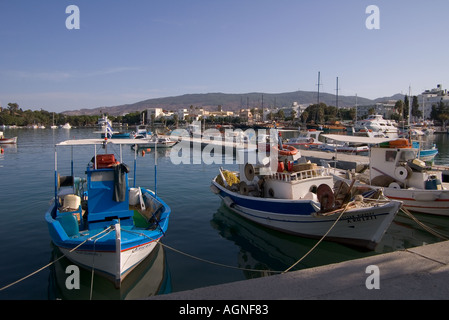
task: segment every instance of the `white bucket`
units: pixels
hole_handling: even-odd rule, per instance
[[[64,208],[68,208],[74,210],[78,210],[81,203],[81,198],[78,196],[73,194],[69,194],[64,197],[64,201],[63,206]]]

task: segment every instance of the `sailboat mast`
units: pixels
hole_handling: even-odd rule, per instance
[[[318,87],[317,104],[321,103],[320,102],[320,72],[318,72],[318,83],[317,85]]]
[[[336,107],[338,110],[338,90],[339,92],[338,83],[339,79],[337,76],[336,81]]]

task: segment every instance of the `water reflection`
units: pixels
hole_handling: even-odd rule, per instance
[[[222,203],[214,215],[211,224],[223,238],[233,242],[239,249],[237,260],[237,266],[241,268],[262,270],[261,272],[255,271],[243,271],[246,278],[260,277],[278,273],[288,268],[305,255],[319,240],[299,237],[286,234],[260,226],[239,216],[230,210]],[[443,240],[421,228],[418,224],[403,213],[399,213],[374,251],[364,251],[358,248],[354,248],[328,241],[323,241],[303,260],[291,271],[336,263],[423,245],[438,242]],[[449,218],[419,214],[414,216],[421,222],[442,234],[449,236]]]
[[[91,271],[80,267],[80,289],[67,289],[65,282],[67,278],[72,274],[70,272],[66,274],[66,268],[73,263],[66,258],[62,258],[52,265],[50,269],[49,284],[49,299],[68,300],[119,300],[142,299],[151,296],[170,293],[172,291],[171,286],[171,278],[165,255],[165,251],[162,245],[158,245],[149,256],[138,265],[123,281],[120,289],[116,289],[112,282],[101,276],[94,274],[92,290],[92,296],[91,291],[92,275]],[[53,246],[52,262],[62,255],[58,249]]]
[[[318,240],[299,237],[286,234],[260,226],[248,220],[241,217],[230,210],[222,203],[214,215],[211,224],[220,234],[224,238],[235,243],[240,248],[237,263],[239,268],[246,268],[262,270],[267,270],[263,272],[251,271],[244,271],[246,277],[251,278],[278,273],[288,268],[301,258],[315,245]],[[297,265],[296,264],[295,270],[308,268],[363,257],[370,253],[354,248],[343,246],[333,242],[323,241],[317,248]]]

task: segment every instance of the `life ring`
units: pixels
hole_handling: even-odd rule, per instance
[[[283,150],[279,150],[279,155],[285,156],[289,156],[296,155],[298,151],[295,147],[288,145],[283,145]]]

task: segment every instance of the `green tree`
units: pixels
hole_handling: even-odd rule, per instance
[[[413,96],[412,104],[411,109],[411,115],[416,119],[422,117],[422,111],[420,110],[419,109],[418,97],[417,96]]]
[[[396,111],[399,115],[399,119],[403,119],[404,103],[402,100],[397,100],[399,101],[396,101],[395,105],[395,109]]]

